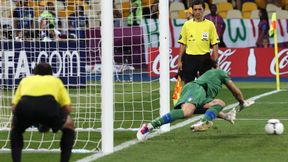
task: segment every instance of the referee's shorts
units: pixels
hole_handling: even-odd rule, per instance
[[[44,96],[22,96],[22,97],[16,106],[14,115],[13,116],[13,129],[15,129],[18,131],[23,132],[29,127],[33,125],[38,125],[40,124],[46,127],[50,128],[55,132],[62,128],[65,122],[67,117],[67,113],[60,106],[54,98],[54,97],[50,95],[46,95]]]
[[[200,55],[194,55],[184,54],[182,60],[183,64],[182,65],[182,80],[186,83],[191,82],[189,81],[194,81],[198,76],[198,72],[203,70],[200,69],[204,68],[205,65],[202,64],[203,61],[207,59],[211,58],[210,53],[206,53],[208,54]]]

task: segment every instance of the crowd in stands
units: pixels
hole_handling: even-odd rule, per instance
[[[277,12],[278,17],[280,18],[287,19],[288,9],[288,0],[205,0],[205,15],[209,14],[210,10],[209,5],[213,4],[217,5],[219,15],[223,17],[224,19],[229,18],[248,18],[246,19],[253,18],[260,18],[259,13],[260,9],[266,9],[268,13],[268,15],[271,19],[272,12]],[[170,0],[171,4],[170,5],[170,9],[171,17],[174,18],[185,18],[185,14],[183,14],[184,10],[188,8],[192,5],[192,0]]]
[[[50,41],[70,38],[73,39],[81,38],[85,38],[86,34],[86,31],[89,26],[89,22],[88,17],[85,12],[85,6],[87,10],[90,10],[87,3],[81,0],[81,4],[73,2],[73,5],[67,5],[66,9],[64,6],[64,2],[58,1],[45,1],[36,2],[28,0],[20,0],[15,2],[12,13],[14,14],[10,15],[5,15],[8,21],[1,21],[1,30],[1,40],[9,39],[13,39],[17,41],[30,40],[34,40],[36,39],[44,41]],[[1,6],[1,9],[6,10],[10,10],[13,5],[9,4],[5,6]],[[11,22],[8,20],[14,20]]]
[[[14,39],[18,41],[33,39],[39,39],[45,41],[49,41],[69,38],[74,39],[86,37],[85,30],[90,27],[92,28],[100,26],[100,0],[67,0],[63,1],[51,0],[43,0],[39,1],[33,0],[17,0],[13,1],[5,0],[0,0],[2,12],[1,29],[2,30],[1,39]],[[210,7],[213,6],[218,9],[217,15],[224,19],[229,18],[260,18],[260,14],[263,10],[267,11],[268,18],[271,17],[272,12],[277,12],[278,18],[283,18],[287,19],[288,11],[288,0],[205,0],[205,11],[204,15],[211,15],[212,11]],[[130,26],[139,25],[142,18],[151,19],[157,19],[159,13],[158,8],[159,0],[113,0],[114,27],[125,26]],[[170,4],[170,17],[180,19],[190,19],[192,16],[192,10],[188,8],[192,5],[192,0],[169,0]],[[9,15],[12,7],[13,13]]]

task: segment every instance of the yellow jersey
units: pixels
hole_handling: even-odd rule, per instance
[[[186,45],[186,54],[191,55],[203,55],[209,53],[210,53],[210,44],[214,45],[220,42],[219,39],[215,26],[212,21],[205,19],[201,22],[197,22],[192,19],[190,20],[185,22],[182,28],[178,42],[179,43]]]
[[[64,85],[60,79],[51,75],[31,75],[33,76],[24,77],[19,84],[14,97],[12,100],[12,104],[16,105],[20,100],[22,96],[36,96],[52,95],[55,99],[60,105],[62,107],[66,105],[70,105],[71,104],[71,100],[66,89]]]

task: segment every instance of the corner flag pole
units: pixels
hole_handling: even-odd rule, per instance
[[[280,90],[280,84],[279,67],[278,50],[278,46],[277,31],[276,26],[277,22],[276,15],[275,11],[272,15],[272,21],[270,26],[269,35],[272,36],[270,35],[274,34],[274,49],[275,57],[276,63],[275,61],[276,75],[276,89],[279,90]]]

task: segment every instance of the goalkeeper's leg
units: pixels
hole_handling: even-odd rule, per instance
[[[21,132],[18,130],[14,128],[12,128],[11,131],[10,136],[11,146],[11,150],[12,158],[13,162],[19,162],[21,161],[21,157],[23,145],[23,132]]]
[[[203,118],[198,122],[194,124],[190,127],[192,131],[204,131],[210,128],[213,124],[213,122],[212,122],[219,114],[222,110],[225,105],[224,101],[223,101],[219,99],[214,99],[214,100],[210,102],[205,104],[203,107],[203,108],[207,108],[207,111],[205,113]]]
[[[140,129],[138,130],[137,135],[138,140],[143,141],[141,140],[145,140],[150,131],[165,124],[174,122],[176,120],[186,118],[191,116],[195,110],[196,108],[194,104],[188,103],[184,103],[181,105],[181,109],[175,109],[164,115],[153,120],[149,123],[144,123]]]
[[[71,153],[74,142],[75,137],[74,124],[70,115],[68,115],[66,119],[66,121],[62,129],[62,135],[60,143],[61,153],[61,162],[69,162],[70,156],[71,158]]]
[[[234,121],[236,117],[236,111],[237,110],[233,109],[232,110],[226,113],[222,111],[220,111],[217,117],[221,118],[228,121],[229,122],[233,124],[234,124]],[[220,99],[216,99],[212,100],[212,101],[208,103],[203,106],[203,109],[208,109],[216,105],[220,105],[221,107],[225,107],[226,103],[225,105],[225,102]]]

